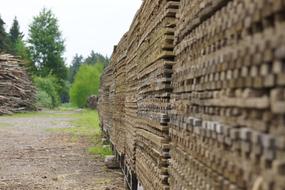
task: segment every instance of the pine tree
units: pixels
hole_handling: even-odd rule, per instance
[[[0,52],[8,52],[10,51],[9,40],[9,39],[4,27],[5,23],[0,16]]]
[[[76,75],[80,67],[83,63],[83,57],[80,55],[76,54],[72,61],[72,63],[69,69],[68,80],[71,82],[69,83],[73,83],[74,79],[75,79],[75,75]]]
[[[9,35],[11,46],[11,53],[15,54],[16,55],[23,56],[23,54],[26,50],[27,51],[23,41],[23,38],[24,36],[22,32],[20,32],[20,28],[19,23],[16,17],[15,17],[13,21],[13,23],[9,33]],[[19,55],[20,54],[22,55]]]
[[[84,63],[86,64],[90,64],[103,63],[105,66],[108,65],[109,61],[109,59],[101,54],[100,53],[96,53],[92,50],[89,56],[85,59]]]

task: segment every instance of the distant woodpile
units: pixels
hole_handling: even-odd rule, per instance
[[[95,95],[91,95],[93,96],[89,96],[87,99],[87,107],[90,109],[96,109],[97,107],[98,101],[98,97]]]
[[[117,153],[130,188],[135,189],[141,186],[146,190],[253,190],[285,190],[285,170],[285,1],[273,0],[252,1],[246,0],[219,0],[215,1],[205,0],[144,0],[129,30],[115,48],[110,65],[106,68],[101,80],[99,107],[102,127]]]
[[[35,97],[35,90],[23,64],[18,58],[3,53],[0,57],[0,114],[8,114],[25,111],[31,110],[35,109],[34,105]]]

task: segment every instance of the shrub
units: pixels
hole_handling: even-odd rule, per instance
[[[44,91],[40,89],[37,92],[36,96],[36,100],[37,104],[36,102],[37,105],[35,106],[40,107],[51,108],[53,107],[52,102],[52,100],[50,96]]]
[[[85,107],[87,102],[87,98],[92,95],[98,95],[98,93],[100,82],[100,77],[104,67],[104,65],[100,63],[98,63],[94,65],[89,65],[87,64],[81,65],[79,70],[75,77],[74,83],[72,85],[70,91],[70,96],[72,105],[79,107]]]
[[[34,82],[37,88],[37,103],[38,105],[43,107],[54,108],[60,105],[60,97],[58,92],[59,90],[58,80],[53,76],[50,75],[46,77],[36,77],[34,78]]]

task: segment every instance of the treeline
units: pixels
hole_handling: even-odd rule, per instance
[[[65,42],[59,29],[58,20],[52,11],[44,8],[38,15],[34,17],[32,22],[29,26],[28,36],[24,39],[24,34],[21,32],[19,22],[15,16],[12,26],[8,32],[5,31],[5,23],[0,16],[0,52],[12,54],[21,57],[26,63],[29,72],[37,89],[37,106],[42,107],[53,108],[58,106],[62,103],[66,103],[71,100],[73,105],[82,107],[86,105],[86,100],[88,96],[98,93],[99,80],[103,69],[109,62],[109,58],[93,51],[90,54],[87,58],[76,54],[70,66],[65,63],[65,59],[63,55],[65,50]],[[93,84],[89,82],[93,80]]]

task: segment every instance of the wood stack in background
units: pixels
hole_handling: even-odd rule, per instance
[[[284,1],[254,0],[224,0],[212,1],[199,0],[195,1],[181,0],[181,4],[175,36],[175,45],[176,63],[173,68],[173,79],[172,110],[170,116],[170,135],[172,140],[171,157],[171,189],[204,189],[229,190],[248,189],[277,190],[285,189],[284,177],[285,167],[285,101],[284,97],[285,73],[285,6]]]
[[[34,105],[35,101],[35,89],[30,79],[24,66],[24,63],[17,58],[13,56],[6,54],[1,54],[0,57],[0,115],[26,111],[30,111],[35,109]]]
[[[184,0],[144,0],[128,32],[122,39],[113,54],[111,64],[106,68],[102,77],[99,104],[102,126],[118,154],[130,189],[135,189],[140,185],[146,190],[170,189],[175,190],[193,190],[197,189],[208,190],[285,190],[285,170],[285,2],[281,0],[198,0],[194,1]],[[137,187],[134,178],[138,179],[139,184]]]

